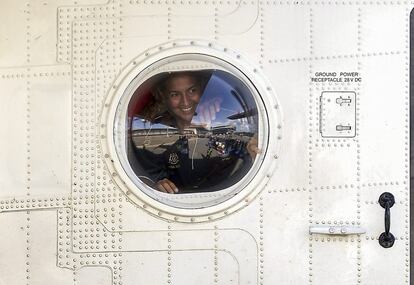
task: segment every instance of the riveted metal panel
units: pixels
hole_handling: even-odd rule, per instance
[[[91,0],[80,1],[46,0],[42,1],[1,1],[0,14],[3,21],[0,30],[0,117],[2,136],[0,145],[0,284],[162,284],[405,284],[409,284],[409,83],[409,17],[414,1],[331,1]],[[191,53],[217,59],[227,63],[249,79],[260,95],[269,144],[262,156],[263,164],[243,191],[223,203],[201,209],[178,209],[150,198],[130,180],[113,152],[114,112],[125,88],[145,68],[168,57]],[[322,137],[321,132],[321,97],[324,92],[353,92],[355,96],[355,135],[351,137]],[[384,210],[377,202],[382,192],[392,192],[397,203],[391,208],[391,231],[396,239],[393,248],[385,249],[378,244],[378,237],[384,230]],[[366,233],[350,235],[309,234],[309,226],[324,227],[353,227]],[[209,69],[215,64],[197,61],[180,69]]]

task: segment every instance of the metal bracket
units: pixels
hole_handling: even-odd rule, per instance
[[[310,226],[309,229],[309,233],[312,234],[336,235],[348,235],[363,234],[367,232],[364,228],[353,226],[323,226],[319,225],[317,226]]]

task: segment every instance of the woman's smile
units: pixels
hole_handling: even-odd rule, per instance
[[[170,78],[169,78],[166,84],[165,96],[168,109],[170,113],[174,118],[179,129],[183,129],[191,125],[191,121],[195,113],[196,108],[201,98],[202,94],[202,90],[200,84],[195,77],[190,74],[179,74]]]

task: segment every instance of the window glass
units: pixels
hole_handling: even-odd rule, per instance
[[[259,151],[258,145],[258,109],[252,93],[242,80],[223,70],[212,70],[161,72],[147,79],[134,90],[128,105],[128,121],[127,154],[129,163],[136,176],[147,185],[156,191],[174,194],[212,192],[228,188],[242,179],[251,168]]]

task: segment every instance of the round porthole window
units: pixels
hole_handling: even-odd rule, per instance
[[[116,181],[132,201],[157,215],[182,221],[204,220],[222,216],[246,204],[264,187],[263,183],[270,178],[269,172],[274,164],[277,148],[270,146],[272,139],[269,117],[268,103],[277,106],[274,96],[264,96],[263,92],[269,93],[272,88],[260,81],[256,82],[249,75],[256,77],[257,70],[245,71],[240,64],[233,62],[226,51],[224,55],[208,46],[196,46],[193,44],[158,48],[154,54],[146,53],[145,59],[136,59],[114,87],[105,105],[102,128],[106,130],[106,135],[102,136],[103,149],[106,153],[105,157]],[[277,126],[276,130],[280,130],[280,116],[273,116]],[[266,174],[259,173],[265,166]],[[234,54],[234,61],[241,57]],[[271,160],[267,158],[273,152]]]

